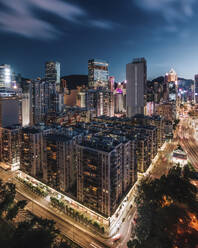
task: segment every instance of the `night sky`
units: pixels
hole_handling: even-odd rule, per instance
[[[115,76],[117,80],[125,80],[125,65],[136,57],[146,57],[148,64],[148,78],[152,78],[156,76],[162,75],[173,67],[179,75],[191,79],[198,70],[198,0],[70,0],[0,0],[0,64],[6,63],[11,65],[16,72],[21,72],[23,76],[33,78],[44,75],[44,63],[48,60],[58,60],[61,64],[61,73],[62,75],[87,73],[87,62],[89,58],[99,58],[107,60],[110,64],[110,74]]]

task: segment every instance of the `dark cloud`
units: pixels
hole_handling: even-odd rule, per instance
[[[60,0],[22,0],[18,1],[14,0],[0,0],[0,2],[7,8],[0,10],[0,30],[7,32],[13,33],[24,36],[28,38],[43,39],[58,39],[62,32],[60,27],[57,27],[50,21],[43,20],[37,15],[36,16],[35,10],[46,11],[49,15],[49,20],[50,20],[50,14],[54,15],[63,19],[63,20],[78,24],[84,21],[87,26],[87,22],[92,26],[105,29],[109,29],[112,25],[108,21],[92,20],[88,21],[89,17],[87,12],[82,8],[76,5]]]

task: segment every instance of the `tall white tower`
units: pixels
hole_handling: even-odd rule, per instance
[[[126,65],[126,78],[127,82],[126,93],[126,97],[127,117],[131,117],[136,114],[144,114],[145,110],[146,98],[146,87],[147,73],[147,69],[146,60],[143,58],[137,58],[139,59],[135,59],[130,63]]]

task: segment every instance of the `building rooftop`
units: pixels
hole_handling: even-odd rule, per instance
[[[83,141],[82,140],[81,146],[87,147],[102,151],[106,152],[110,152],[115,149],[118,145],[122,143],[122,142],[116,139],[116,138],[104,136],[102,135],[94,135],[96,136],[88,137]]]
[[[45,136],[45,139],[51,141],[62,142],[66,142],[72,140],[72,137],[71,137],[64,135],[53,134],[49,134]]]

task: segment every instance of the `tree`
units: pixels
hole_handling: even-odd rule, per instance
[[[189,173],[189,168],[185,167],[182,171],[181,167],[177,166],[172,168],[169,172],[167,176],[164,175],[159,179],[152,180],[151,178],[144,178],[138,188],[138,193],[135,199],[137,207],[137,223],[135,227],[135,235],[136,239],[128,243],[128,247],[139,248],[169,248],[176,247],[181,248],[185,247],[184,243],[182,244],[185,240],[186,247],[190,247],[195,248],[195,244],[198,243],[198,202],[196,198],[197,190],[195,186],[190,182]]]
[[[1,179],[0,180],[0,216],[2,216],[3,212],[6,211],[7,211],[10,206],[14,201],[15,195],[16,194],[15,185],[11,183],[3,183]]]
[[[55,226],[55,222],[52,220],[45,219],[34,216],[30,221],[25,221],[20,223],[16,229],[16,230],[13,236],[13,241],[12,248],[19,248],[17,247],[24,248],[28,247],[31,248],[35,247],[40,248],[50,248],[53,244],[54,243],[56,238],[59,233],[59,231]]]
[[[8,211],[6,215],[6,219],[9,220],[13,220],[11,219],[15,218],[18,213],[18,210],[21,209],[22,209],[26,206],[27,202],[24,200],[22,200],[20,201],[16,202],[18,203],[14,203],[12,207],[8,209]]]

